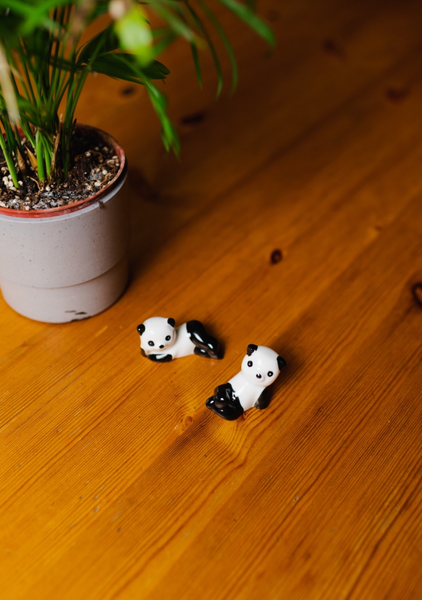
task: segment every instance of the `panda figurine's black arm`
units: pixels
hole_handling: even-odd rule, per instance
[[[270,403],[271,397],[271,395],[267,388],[265,388],[257,400],[254,406],[256,408],[260,410],[262,410],[268,407]]]

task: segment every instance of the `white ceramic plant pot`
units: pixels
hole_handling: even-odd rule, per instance
[[[114,139],[105,133],[101,132],[106,142],[112,146],[120,161],[119,171],[109,185],[88,198],[63,207],[25,212],[11,209],[0,208],[0,286],[5,300],[11,307],[24,316],[44,322],[61,323],[86,318],[102,312],[118,299],[126,287],[128,276],[128,204],[126,196],[121,189],[126,178],[127,168],[124,152]]]

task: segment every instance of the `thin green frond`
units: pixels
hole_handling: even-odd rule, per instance
[[[223,77],[222,70],[220,62],[217,51],[211,37],[208,32],[207,28],[199,17],[195,10],[191,6],[188,2],[186,4],[188,9],[198,28],[204,38],[207,42],[212,55],[217,75],[217,90],[216,95],[218,98],[221,93],[223,85]]]
[[[200,87],[202,90],[202,74],[197,47],[195,44],[191,43],[190,45],[196,73],[197,80]]]
[[[115,31],[114,24],[111,24],[88,41],[79,51],[77,58],[77,65],[87,64],[93,56],[100,54],[111,52],[119,48],[119,39]]]
[[[232,94],[237,86],[238,80],[238,71],[237,64],[233,50],[228,38],[224,30],[215,16],[212,12],[207,5],[204,0],[198,0],[198,2],[204,12],[213,25],[221,39],[223,43],[229,58],[231,64],[232,72]]]
[[[275,37],[272,29],[247,6],[235,0],[219,0],[219,2],[225,6],[235,15],[244,22],[260,36],[271,46],[275,46]]]
[[[190,43],[198,43],[198,39],[196,34],[178,14],[171,10],[168,10],[164,5],[164,3],[154,2],[154,9],[157,13],[168,25],[174,32],[178,36],[184,39]]]

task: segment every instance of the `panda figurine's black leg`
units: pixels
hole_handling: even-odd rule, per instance
[[[268,407],[271,399],[270,394],[265,387],[264,389],[260,395],[254,406],[258,409],[262,410]]]
[[[230,383],[222,384],[216,388],[213,396],[207,399],[206,406],[215,413],[226,420],[235,420],[241,416],[244,412],[244,411],[237,396],[236,396]]]
[[[207,357],[205,358],[210,358],[209,352],[208,351],[204,349],[199,347],[200,346],[195,346],[194,350],[194,354],[200,356]]]
[[[219,345],[218,341],[207,333],[204,326],[200,321],[193,320],[186,323],[186,327],[192,342],[195,346],[194,353],[201,356],[217,359],[219,358]]]

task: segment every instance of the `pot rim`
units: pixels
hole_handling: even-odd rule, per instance
[[[26,219],[34,219],[61,216],[78,211],[91,205],[100,200],[107,194],[126,171],[127,167],[126,156],[122,147],[115,138],[103,130],[93,126],[82,124],[77,124],[77,128],[89,129],[94,130],[100,134],[113,148],[119,159],[120,165],[116,174],[104,188],[85,198],[64,206],[43,209],[31,210],[20,210],[2,207],[0,205],[0,214],[11,217]]]

